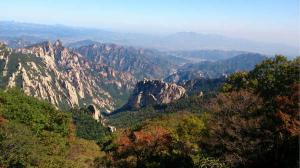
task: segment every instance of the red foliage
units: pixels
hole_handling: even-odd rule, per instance
[[[1,116],[0,117],[0,125],[5,124],[7,122],[9,121],[7,120]]]
[[[278,128],[278,132],[279,131],[292,136],[296,136],[299,135],[300,129],[300,120],[299,122],[300,110],[299,111],[300,104],[299,100],[300,94],[300,84],[295,84],[291,87],[292,93],[290,96],[277,96],[275,99],[277,107],[276,117],[281,121],[281,123]]]
[[[156,150],[161,147],[163,147],[167,144],[172,140],[170,133],[165,129],[161,127],[155,127],[148,130],[142,130],[134,132],[126,131],[124,131],[123,135],[120,136],[116,143],[118,147],[116,151],[120,154],[125,153],[142,153],[147,151]]]

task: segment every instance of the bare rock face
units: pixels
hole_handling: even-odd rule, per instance
[[[58,107],[79,107],[88,104],[94,104],[96,108],[100,109],[107,112],[114,110],[119,97],[123,96],[124,92],[133,89],[134,84],[136,81],[134,77],[129,73],[118,71],[106,65],[100,65],[88,60],[83,56],[64,47],[60,41],[56,41],[55,43],[45,42],[23,48],[17,49],[13,51],[2,44],[0,44],[0,81],[1,87],[7,88],[16,87],[22,88],[26,94],[42,99],[46,100]]]
[[[1,42],[0,43],[0,76],[3,75],[1,76],[5,76],[7,75],[7,71],[8,67],[7,68],[8,57],[11,53],[13,51],[9,48],[7,48],[5,44]]]
[[[170,73],[171,69],[175,67],[172,64],[161,56],[160,57],[160,53],[154,50],[142,49],[136,49],[138,48],[120,46],[115,44],[110,44],[97,43],[90,45],[80,47],[74,50],[87,58],[87,59],[100,65],[107,65],[118,71],[124,72],[128,72],[134,75],[138,80],[142,80],[145,77],[153,79],[161,79]]]
[[[89,112],[95,120],[99,122],[101,119],[101,114],[99,110],[100,109],[96,109],[98,108],[93,105],[89,105],[87,108]]]
[[[152,105],[167,104],[179,99],[185,96],[186,91],[184,88],[173,83],[166,83],[162,81],[158,80],[150,80],[144,79],[144,80],[137,83],[133,92],[127,103],[124,107],[126,109],[136,109],[147,106]]]
[[[145,77],[156,79],[161,79],[166,75],[170,73],[170,67],[175,68],[168,60],[160,58],[159,54],[156,50],[138,49],[130,47],[125,47],[112,44],[103,44],[99,43],[74,49],[65,48],[59,40],[53,43],[49,42],[44,42],[21,48],[11,49],[0,43],[0,88],[5,89],[15,87],[23,89],[26,94],[48,101],[56,106],[65,108],[86,106],[88,104],[92,104],[102,112],[109,113],[122,105],[126,102],[136,83]],[[133,96],[131,97],[128,105],[137,108],[153,104],[162,104],[169,103],[180,98],[186,92],[183,88],[173,84],[169,84],[159,81],[151,81],[145,80],[138,83]],[[97,118],[97,115],[93,117]]]

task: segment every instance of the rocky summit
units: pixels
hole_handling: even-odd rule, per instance
[[[60,41],[57,41],[52,44],[51,42],[45,42],[26,47],[13,50],[1,43],[0,54],[0,72],[2,72],[0,76],[0,83],[2,88],[10,88],[15,87],[23,89],[26,94],[46,100],[59,107],[80,107],[89,104],[94,104],[100,109],[109,112],[115,108],[122,97],[125,97],[125,102],[127,98],[126,93],[130,91],[136,82],[134,77],[130,73],[122,72],[115,70],[109,66],[96,64],[90,61],[78,53],[69,50],[68,48],[64,47]]]
[[[177,67],[171,63],[169,59],[164,57],[162,53],[155,50],[138,48],[131,47],[127,47],[114,44],[108,44],[95,42],[94,44],[89,45],[85,46],[81,46],[73,50],[84,56],[89,60],[97,64],[102,65],[106,65],[111,67],[118,71],[127,72],[135,76],[138,80],[142,80],[144,77],[152,79],[162,79],[166,76],[170,74]]]
[[[179,86],[174,83],[166,83],[160,80],[152,80],[144,79],[136,84],[135,88],[127,103],[123,108],[124,109],[136,109],[147,106],[152,105],[156,105],[167,104],[179,99],[185,96],[186,91],[183,87]]]
[[[2,43],[0,45],[0,88],[4,89],[11,88],[21,88],[27,94],[50,102],[59,108],[82,107],[91,104],[95,105],[102,112],[109,112],[114,111],[120,107],[137,108],[149,105],[164,104],[177,100],[185,94],[184,88],[177,86],[180,85],[184,87],[186,82],[193,79],[216,78],[223,74],[229,74],[238,70],[247,70],[253,68],[255,64],[266,58],[259,55],[248,54],[237,56],[228,60],[224,60],[217,62],[208,62],[193,64],[189,63],[183,66],[179,66],[169,61],[173,59],[156,50],[136,48],[95,42],[94,44],[83,45],[73,48],[68,48],[63,45],[61,41],[58,40],[52,43],[48,41],[24,47],[13,49],[8,47]],[[167,83],[159,81],[164,78]],[[202,84],[201,87],[195,87],[203,91]],[[143,78],[148,78],[152,80],[143,80]],[[189,87],[187,90],[196,90]],[[128,104],[124,105],[129,98]]]

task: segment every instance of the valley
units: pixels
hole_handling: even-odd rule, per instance
[[[109,113],[124,105],[133,90],[136,83],[144,78],[160,80],[183,85],[188,81],[194,79],[209,78],[220,78],[225,75],[228,75],[236,71],[250,70],[256,64],[265,59],[264,55],[252,54],[238,55],[229,59],[221,60],[214,62],[201,62],[196,64],[186,63],[183,65],[179,65],[174,62],[172,56],[156,50],[119,46],[114,44],[96,43],[71,49],[63,46],[62,42],[59,40],[53,43],[49,42],[43,42],[26,47],[13,49],[1,43],[1,73],[1,85],[3,89],[7,88],[18,87],[23,89],[26,94],[49,101],[56,106],[62,108],[81,107],[93,104],[103,112]]]
[[[94,42],[87,44],[80,42],[66,48],[61,41],[52,42],[47,41],[23,47],[11,48],[4,43],[0,44],[0,87],[5,91],[0,91],[0,113],[1,117],[0,134],[3,153],[0,157],[0,164],[12,166],[18,165],[44,167],[55,165],[62,167],[148,167],[147,164],[176,165],[181,160],[180,166],[188,167],[217,165],[218,168],[235,167],[241,164],[264,165],[264,162],[254,159],[255,155],[245,155],[250,149],[261,150],[239,140],[240,137],[254,139],[255,145],[260,147],[261,136],[272,142],[267,144],[272,148],[274,143],[260,133],[267,135],[275,127],[261,128],[266,122],[264,112],[270,109],[275,112],[269,116],[292,124],[288,125],[286,136],[293,138],[298,125],[296,109],[297,98],[294,94],[298,88],[299,58],[289,61],[284,56],[268,57],[259,53],[218,51],[214,50],[199,51],[199,57],[189,52],[166,52],[157,50],[123,46],[115,44]],[[20,144],[15,140],[19,137],[25,145],[21,149],[9,148],[9,144]],[[252,136],[251,128],[259,127],[264,130]],[[285,110],[288,102],[294,104],[286,114],[278,110]],[[22,150],[33,152],[27,158],[20,160],[25,154]],[[220,145],[224,146],[222,153],[214,153]],[[28,141],[48,145],[32,146]],[[238,151],[240,142],[244,145],[244,152]],[[218,138],[219,134],[226,143],[219,143]],[[42,163],[50,153],[50,162]],[[160,162],[152,158],[156,157],[163,158]],[[36,151],[28,150],[30,148],[40,148]],[[283,117],[286,115],[290,116],[287,121]],[[243,164],[239,157],[246,159]],[[63,153],[58,153],[53,150],[58,149]],[[292,138],[288,143],[295,143]],[[19,152],[12,155],[12,150]],[[276,104],[282,101],[280,107]],[[277,79],[272,80],[269,75]],[[227,136],[235,140],[228,140]],[[51,151],[48,155],[45,150]],[[35,156],[41,152],[43,155]],[[263,114],[257,114],[261,110]],[[281,165],[286,163],[277,162]]]
[[[111,1],[98,0],[74,1],[43,1],[31,0],[19,2],[14,0],[0,2],[0,65],[0,168],[261,168],[299,168],[300,104],[300,55],[298,34],[297,3],[292,0],[288,2],[251,1],[245,2],[234,0],[225,3],[220,1],[182,1],[178,0],[150,1],[119,0]]]

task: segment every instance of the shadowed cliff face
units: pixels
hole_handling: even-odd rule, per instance
[[[179,99],[184,96],[186,91],[184,88],[173,83],[171,84],[163,82],[159,80],[149,80],[145,79],[142,81],[138,82],[132,94],[127,103],[123,108],[126,109],[136,109],[147,106],[152,105],[167,104]]]

